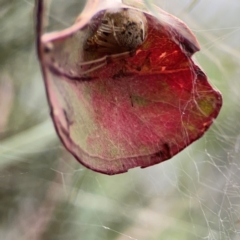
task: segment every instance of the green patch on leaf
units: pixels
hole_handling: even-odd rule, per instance
[[[204,115],[207,116],[211,115],[214,110],[214,107],[211,101],[211,99],[200,99],[202,100],[198,101],[198,106],[201,110]]]
[[[143,106],[147,106],[148,104],[148,100],[140,96],[134,95],[132,95],[131,98],[132,105]]]

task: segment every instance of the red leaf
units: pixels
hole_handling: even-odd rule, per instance
[[[117,17],[113,17],[113,25],[105,21],[107,14],[106,10],[98,12],[88,24],[76,30],[61,32],[43,36],[42,41],[39,41],[39,54],[46,85],[52,117],[57,131],[64,145],[81,163],[90,169],[110,175],[125,172],[129,169],[137,166],[146,167],[159,163],[170,158],[203,135],[210,126],[219,113],[222,103],[222,99],[220,93],[213,89],[201,69],[192,62],[191,55],[200,49],[195,38],[188,28],[178,19],[162,11],[160,13],[165,17],[160,20],[149,14],[127,9],[127,14],[132,13],[137,19],[141,19],[146,36],[143,42],[133,47],[129,45],[120,44],[120,35]],[[112,38],[98,35],[97,30],[103,34],[106,27]],[[98,41],[107,39],[107,48],[100,45]],[[121,8],[120,13],[126,12]]]

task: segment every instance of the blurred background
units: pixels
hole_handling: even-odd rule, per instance
[[[183,20],[197,36],[202,50],[193,57],[206,72],[212,85],[223,93],[223,107],[218,118],[208,132],[202,138],[168,161],[145,169],[136,168],[127,173],[114,176],[108,176],[93,172],[80,165],[63,147],[56,134],[51,121],[42,78],[35,50],[34,15],[34,0],[0,0],[0,240],[64,240],[69,239],[80,240],[182,240],[211,240],[240,239],[240,31],[240,0],[160,0],[144,1],[146,6],[151,8],[151,2]],[[52,28],[61,29],[71,25],[83,8],[85,0],[53,0],[48,15]]]

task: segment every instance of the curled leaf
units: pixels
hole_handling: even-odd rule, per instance
[[[117,8],[101,9],[92,13],[88,20],[80,16],[77,22],[71,27],[60,32],[46,34],[42,36],[39,29],[38,49],[52,116],[56,130],[65,147],[84,165],[90,169],[110,175],[125,172],[134,167],[147,167],[171,158],[205,133],[219,113],[222,103],[222,99],[220,93],[211,87],[204,72],[192,61],[191,57],[199,48],[199,44],[187,26],[176,18],[160,10],[158,18],[144,11],[121,5]],[[42,21],[40,16],[38,22]]]

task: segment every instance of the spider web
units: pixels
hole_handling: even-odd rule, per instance
[[[202,239],[211,240],[240,239],[240,93],[240,63],[240,28],[238,19],[240,4],[237,0],[200,1],[181,0],[144,1],[147,7],[153,2],[165,10],[182,19],[196,35],[201,45],[201,51],[195,55],[194,59],[206,72],[212,85],[221,91],[223,96],[223,106],[220,114],[210,129],[202,138],[168,161],[145,169],[132,169],[127,173],[109,177],[84,168],[64,149],[57,138],[50,119],[42,79],[35,52],[32,15],[35,1],[24,0],[10,2],[6,0],[1,2],[0,19],[0,73],[0,201],[0,238],[5,240],[20,239],[40,240],[81,239],[87,240],[114,239],[118,240],[133,239],[143,240],[148,239],[195,240]],[[70,25],[83,7],[81,1],[62,1],[51,1],[58,6],[49,12],[49,20],[54,28],[59,29]]]

